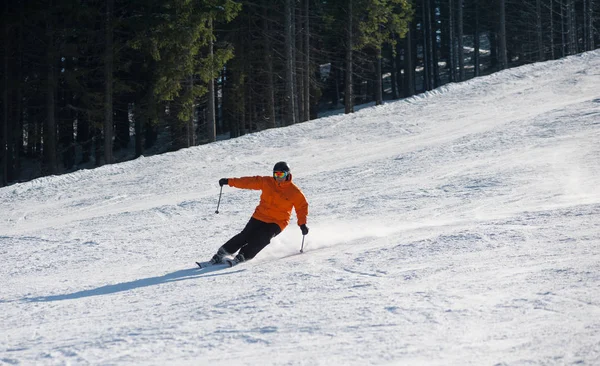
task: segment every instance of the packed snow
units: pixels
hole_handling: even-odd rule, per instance
[[[600,50],[559,60],[529,65],[437,89],[425,94],[344,115],[338,115],[165,154],[0,188],[0,279],[0,364],[81,365],[395,365],[600,365]],[[281,159],[291,164],[294,182],[304,191],[310,205],[303,255],[299,253],[303,238],[293,215],[290,226],[253,260],[219,272],[197,269],[193,261],[208,260],[220,245],[243,228],[258,202],[260,192],[224,187],[219,214],[215,213],[219,192],[218,178],[270,174],[273,164]]]

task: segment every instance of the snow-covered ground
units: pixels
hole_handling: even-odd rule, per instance
[[[427,94],[346,115],[340,115],[157,156],[56,177],[49,177],[0,189],[0,364],[226,365],[525,365],[600,365],[600,50],[552,62],[530,65],[438,89]],[[295,181],[309,199],[310,211],[304,254],[298,254],[303,239],[295,221],[254,260],[227,270],[207,272],[195,268],[194,260],[207,260],[225,240],[242,229],[258,202],[259,192],[224,187],[219,215],[215,213],[221,177],[270,174],[273,163],[285,159],[292,167]]]

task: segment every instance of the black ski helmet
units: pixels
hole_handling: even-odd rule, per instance
[[[273,168],[273,172],[279,171],[286,172],[290,173],[290,168],[288,164],[286,162],[280,161],[275,164]]]

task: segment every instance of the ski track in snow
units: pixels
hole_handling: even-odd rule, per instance
[[[559,60],[529,65],[442,88],[404,100],[234,139],[67,175],[48,177],[0,189],[0,252],[4,265],[0,269],[0,364],[65,364],[390,365],[523,365],[600,364],[600,93],[600,50]],[[252,261],[230,269],[211,271],[196,269],[194,261],[208,259],[223,242],[243,228],[258,202],[259,193],[224,187],[219,215],[215,213],[221,177],[266,174],[279,159],[290,162],[295,180],[309,199],[310,211],[304,254],[299,254],[301,235],[295,221]]]

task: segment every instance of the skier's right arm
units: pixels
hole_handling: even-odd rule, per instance
[[[244,189],[261,190],[263,187],[264,177],[258,176],[249,177],[231,178],[228,179],[228,186]]]

